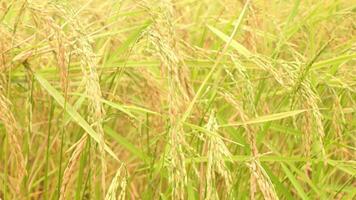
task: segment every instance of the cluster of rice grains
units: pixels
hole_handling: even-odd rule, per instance
[[[186,159],[185,155],[187,148],[187,144],[184,131],[180,120],[190,100],[191,90],[188,80],[188,75],[187,68],[179,55],[176,45],[176,36],[174,28],[174,9],[171,1],[169,0],[158,1],[157,5],[153,4],[153,6],[147,3],[145,5],[152,16],[153,24],[148,33],[153,46],[155,48],[163,66],[163,74],[167,77],[168,91],[169,122],[168,141],[169,145],[167,148],[167,162],[165,165],[169,172],[169,182],[172,188],[172,197],[175,199],[184,199],[185,195],[185,189],[187,184]]]
[[[231,194],[233,181],[232,178],[232,173],[228,167],[225,162],[226,158],[231,162],[232,155],[229,149],[228,149],[222,136],[219,135],[218,130],[218,124],[216,119],[214,110],[212,110],[205,128],[210,132],[203,136],[204,146],[203,152],[206,152],[207,161],[206,166],[206,174],[202,175],[206,177],[206,190],[205,194],[204,199],[219,199],[219,192],[222,199],[233,199],[233,195]],[[224,185],[223,184],[224,189],[222,189],[223,193],[217,191],[219,187],[218,180],[219,176],[223,179]]]
[[[105,111],[102,102],[102,94],[99,80],[98,69],[98,60],[96,54],[94,53],[91,45],[92,41],[76,17],[75,12],[68,8],[57,4],[53,6],[65,17],[73,32],[71,35],[74,37],[72,45],[75,50],[74,54],[77,54],[80,60],[80,64],[83,75],[83,79],[82,80],[85,86],[85,94],[88,99],[88,121],[99,136],[99,141],[98,146],[100,154],[101,166],[101,177],[100,181],[101,191],[104,195],[106,191],[106,181],[107,165],[105,147],[104,132],[102,124],[105,117]],[[84,150],[85,144],[87,141],[87,136],[83,135],[79,142],[77,142],[72,155],[64,172],[62,185],[60,199],[65,199],[67,185],[71,176],[72,176],[74,166],[79,160],[80,153]],[[116,198],[116,191],[120,185],[121,188],[121,192],[118,199],[124,199],[125,197],[126,180],[125,173],[122,176],[123,171],[126,170],[122,162],[115,177],[114,177],[110,186],[110,190],[106,196],[106,199],[111,199]],[[59,51],[56,56],[64,56],[64,54],[61,50],[59,45]],[[59,62],[59,68],[63,63],[64,62]]]
[[[26,168],[25,166],[26,162],[23,155],[21,146],[22,142],[21,143],[23,136],[21,130],[18,125],[18,123],[15,118],[11,110],[12,105],[11,105],[10,101],[6,98],[5,93],[3,81],[1,81],[0,88],[0,107],[1,111],[0,114],[0,119],[4,125],[6,130],[7,134],[6,138],[7,144],[11,144],[11,148],[8,150],[10,155],[9,159],[5,162],[1,169],[8,173],[12,176],[16,177],[12,180],[9,180],[9,186],[15,191],[15,195],[20,193],[20,185],[23,178],[26,173]],[[6,145],[5,141],[1,144]],[[11,169],[16,169],[16,171],[12,171]],[[6,166],[10,166],[8,170]]]
[[[253,157],[250,163],[248,164],[251,172],[250,181],[250,191],[251,199],[256,199],[257,185],[258,185],[265,199],[279,199],[276,193],[273,185],[271,181],[259,162],[259,152],[257,147],[256,138],[256,134],[257,132],[253,126],[244,125],[244,129],[246,133],[247,140],[250,146],[251,152]],[[234,98],[231,94],[226,92],[222,94],[228,103],[232,104],[236,110],[238,115],[243,123],[250,119],[244,111],[242,107]]]

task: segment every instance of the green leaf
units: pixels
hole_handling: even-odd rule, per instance
[[[347,55],[342,55],[337,57],[325,60],[317,62],[312,65],[313,69],[317,69],[330,66],[331,65],[346,61],[351,60],[355,58],[356,58],[356,54],[345,54]]]
[[[102,99],[101,101],[106,104],[124,113],[133,118],[137,119],[138,118],[129,111],[122,106],[118,104],[114,103],[113,102]]]
[[[189,127],[198,131],[200,131],[208,135],[212,136],[216,136],[225,141],[227,141],[234,144],[241,146],[245,146],[244,145],[234,141],[228,139],[223,137],[218,133],[213,131],[211,131],[203,127],[189,123],[185,122],[183,124]]]
[[[136,112],[141,112],[150,114],[159,115],[160,115],[159,113],[149,110],[148,109],[136,106],[121,105],[107,100],[102,99],[101,101],[106,104],[116,109],[121,111],[131,117],[136,119],[138,118],[134,115],[133,115],[131,111]]]
[[[355,168],[354,168],[356,165],[355,161],[353,164],[354,167],[349,167],[335,161],[329,159],[328,158],[327,163],[336,168],[337,168],[342,171],[353,176],[355,176],[356,175],[356,171]]]
[[[266,122],[278,120],[297,115],[306,111],[304,108],[303,110],[299,110],[284,112],[268,115],[263,116],[253,119],[243,122],[236,122],[236,123],[220,125],[220,127],[224,127],[239,126],[251,124],[254,124]]]
[[[181,119],[179,120],[182,122],[186,122],[184,121],[188,118],[192,111],[195,104],[202,94],[208,82],[211,78],[218,67],[228,46],[234,41],[233,39],[237,32],[239,28],[244,17],[248,7],[249,1],[247,1],[235,24],[234,23],[234,28],[230,36],[231,37],[225,36],[227,37],[225,41],[226,43],[223,48],[221,54],[215,60],[215,62],[213,66],[210,70],[208,74],[207,74],[199,88],[194,97],[191,101]],[[215,28],[208,26],[209,27],[215,29]]]
[[[49,95],[53,97],[57,102],[73,119],[76,123],[80,126],[100,145],[101,145],[100,141],[100,137],[99,135],[77,111],[67,102],[65,100],[63,96],[44,78],[41,75],[34,73],[34,75],[36,79],[40,84],[49,94]],[[104,147],[105,151],[109,153],[115,160],[119,160],[118,158],[112,150],[105,144],[104,143]]]
[[[292,184],[295,188],[297,192],[297,193],[303,200],[307,200],[309,199],[307,195],[304,191],[302,187],[299,183],[296,178],[285,164],[281,163],[282,168],[284,172]]]
[[[135,156],[139,158],[147,163],[150,161],[150,157],[135,146],[124,137],[119,134],[108,126],[105,126],[104,129],[105,133],[111,137],[122,146],[130,152]]]
[[[279,194],[283,194],[286,199],[290,200],[294,199],[292,195],[286,187],[282,184],[278,178],[278,177],[273,174],[272,170],[269,169],[266,164],[261,163],[262,166],[270,178],[277,191]]]
[[[125,41],[112,53],[111,58],[110,56],[105,64],[105,66],[109,66],[113,64],[112,63],[116,62],[130,47],[134,42],[136,42],[141,35],[144,30],[153,22],[150,21],[146,21],[145,23],[136,30],[131,33]]]
[[[234,40],[233,39],[230,43],[230,45],[242,55],[246,57],[251,57],[253,54],[245,47],[239,43]],[[224,33],[217,29],[211,26],[207,25],[208,28],[221,39],[226,42],[230,41],[229,40],[229,36],[228,36]]]
[[[138,118],[131,112],[134,112],[148,114],[160,115],[159,113],[152,111],[148,109],[136,106],[130,105],[121,105],[117,103],[103,99],[100,99],[100,101],[107,105],[124,113],[130,117],[138,120]],[[73,95],[77,95],[81,97],[82,98],[90,98],[88,97],[90,96],[79,93],[70,93]]]

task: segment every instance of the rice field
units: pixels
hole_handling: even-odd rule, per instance
[[[151,0],[0,0],[0,200],[86,200],[163,199],[186,200],[295,199],[309,200],[320,199],[351,200],[356,198],[356,2],[351,0]]]

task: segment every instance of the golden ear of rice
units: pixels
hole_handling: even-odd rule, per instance
[[[105,111],[101,101],[102,97],[101,86],[100,88],[99,77],[97,70],[97,65],[98,61],[96,56],[90,43],[90,38],[84,33],[86,32],[82,26],[80,22],[76,17],[76,14],[72,11],[70,7],[66,7],[63,5],[59,5],[55,4],[54,7],[67,19],[69,24],[73,30],[73,35],[75,35],[75,39],[74,46],[77,50],[76,54],[77,53],[80,58],[81,63],[81,67],[86,88],[86,94],[89,98],[89,103],[88,107],[89,113],[89,117],[88,121],[93,124],[92,125],[94,129],[100,136],[99,150],[100,154],[101,166],[101,184],[103,193],[105,192],[106,188],[105,180],[107,168],[106,158],[104,149],[105,145],[104,133],[102,125],[105,115]]]
[[[170,143],[168,151],[169,162],[167,164],[169,175],[169,181],[172,187],[172,195],[174,199],[185,199],[185,188],[187,184],[187,173],[185,163],[186,158],[185,157],[184,146],[185,142],[182,129],[178,126],[174,126],[169,130],[170,138]]]
[[[264,199],[269,200],[277,200],[279,199],[275,190],[274,186],[271,181],[269,177],[260,164],[258,158],[253,158],[253,159],[250,165],[249,166],[253,177],[253,181],[256,181],[263,195]],[[253,192],[251,195],[251,199],[254,198],[255,198],[255,194]],[[256,190],[252,191],[255,192],[256,192]],[[254,184],[256,183],[251,183]]]
[[[13,186],[16,190],[16,192],[19,192],[19,188],[21,184],[23,177],[27,174],[26,169],[26,163],[24,157],[22,153],[21,142],[21,138],[22,136],[16,120],[10,108],[10,101],[3,95],[2,90],[2,85],[0,85],[0,121],[4,124],[9,142],[8,142],[11,146],[10,150],[10,154],[13,156],[16,168],[13,172],[13,170],[10,171],[13,175],[17,177],[17,183]]]
[[[260,164],[259,159],[259,154],[256,142],[256,138],[255,134],[256,132],[252,126],[248,125],[244,125],[245,133],[246,131],[247,140],[251,148],[253,158],[249,165],[251,173],[250,182],[250,191],[251,199],[255,199],[255,194],[257,191],[256,186],[258,186],[262,193],[265,199],[273,200],[274,199],[278,199],[274,186],[271,181],[269,177],[264,170]],[[238,101],[232,95],[228,93],[222,93],[226,100],[234,106],[238,113],[240,117],[242,122],[248,121],[249,118]]]
[[[217,188],[218,188],[218,183],[216,173],[220,175],[223,179],[225,185],[223,186],[224,191],[218,193],[226,195],[221,196],[222,199],[228,199],[232,197],[228,194],[231,194],[232,184],[232,175],[225,163],[225,158],[231,159],[232,155],[219,134],[218,133],[218,125],[216,120],[214,111],[212,111],[209,118],[206,128],[212,133],[208,134],[204,137],[207,145],[206,151],[207,151],[206,155],[208,160],[207,162],[206,179],[206,194],[205,199],[219,199]]]
[[[71,156],[67,166],[64,172],[63,179],[60,191],[60,200],[65,200],[66,198],[67,189],[70,181],[75,171],[75,167],[85,146],[87,139],[87,135],[83,135],[83,136],[78,142]]]
[[[68,83],[69,79],[68,79],[69,51],[70,42],[68,40],[61,26],[57,24],[51,15],[51,12],[41,12],[41,11],[53,9],[52,7],[47,7],[39,5],[30,4],[29,9],[32,15],[38,18],[39,24],[41,21],[44,27],[48,42],[50,46],[55,54],[55,56],[60,74],[61,85],[65,98],[67,98],[68,88]]]
[[[300,75],[304,70],[303,66],[293,68],[292,66],[287,66],[288,71],[288,75],[290,82],[288,86],[290,90],[294,92],[293,94],[294,98],[291,103],[292,107],[299,106],[308,111],[304,113],[303,123],[301,128],[304,133],[303,138],[305,146],[304,150],[304,154],[309,157],[311,155],[312,147],[313,140],[316,147],[320,150],[322,157],[326,156],[325,150],[323,144],[324,135],[323,116],[320,111],[318,104],[320,100],[318,96],[314,91],[311,83],[308,76],[302,78],[301,80]],[[306,165],[306,172],[309,177],[311,176],[311,172],[310,161]]]
[[[106,194],[105,200],[125,200],[126,191],[127,183],[127,171],[125,165],[122,163],[118,169],[110,185],[107,193]],[[119,195],[117,195],[117,191],[120,190]]]
[[[163,73],[166,72],[168,79],[168,93],[169,115],[169,123],[170,128],[169,133],[169,146],[168,151],[169,163],[167,163],[169,174],[169,181],[172,187],[172,197],[175,199],[185,199],[185,190],[187,183],[187,175],[185,163],[185,152],[188,147],[188,145],[185,140],[183,128],[179,121],[192,95],[192,90],[189,81],[187,68],[177,50],[175,36],[175,29],[173,24],[174,14],[174,8],[170,0],[162,0],[158,2],[158,8],[159,12],[156,12],[154,6],[146,2],[146,6],[152,17],[153,25],[148,33],[150,40],[154,47],[164,67]]]

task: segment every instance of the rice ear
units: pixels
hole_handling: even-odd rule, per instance
[[[169,182],[172,187],[172,197],[175,199],[185,199],[185,188],[187,184],[187,173],[185,163],[186,158],[185,151],[190,148],[185,140],[184,131],[182,125],[179,121],[192,95],[192,90],[190,86],[188,75],[188,70],[179,54],[176,46],[175,29],[173,24],[174,16],[174,8],[170,0],[160,0],[158,3],[158,8],[161,12],[155,12],[154,7],[146,2],[145,6],[151,14],[153,22],[152,26],[148,33],[149,38],[155,49],[156,53],[159,57],[163,66],[162,73],[168,77],[168,93],[169,115],[169,145],[168,149],[169,163],[166,164],[169,172]]]
[[[23,178],[27,173],[26,166],[26,162],[24,156],[22,152],[21,144],[22,136],[20,129],[16,120],[10,108],[10,101],[3,95],[2,90],[3,92],[2,85],[0,85],[0,120],[4,124],[9,142],[10,145],[11,143],[12,148],[10,148],[10,154],[13,155],[14,161],[16,165],[16,172],[11,172],[12,174],[13,175],[17,177],[17,182],[15,186],[13,187],[15,188],[17,193],[21,192],[20,191],[20,186]]]
[[[123,162],[118,169],[110,185],[105,197],[105,200],[125,200],[127,183],[127,171],[126,167]],[[117,195],[117,190],[118,190],[120,189],[119,195]]]
[[[87,135],[83,135],[81,139],[78,141],[76,146],[72,154],[65,170],[64,171],[63,179],[62,184],[60,190],[60,195],[59,199],[61,200],[65,200],[66,198],[67,189],[70,181],[75,171],[75,167],[79,160],[81,154],[84,148],[87,141]]]
[[[100,85],[99,80],[99,75],[97,71],[98,66],[97,65],[98,61],[96,56],[90,43],[90,38],[86,35],[84,30],[80,22],[76,17],[70,7],[66,7],[63,5],[59,5],[55,4],[54,7],[67,18],[69,24],[73,30],[76,38],[76,41],[73,46],[77,49],[77,53],[80,58],[80,62],[84,80],[85,84],[85,90],[86,94],[89,98],[89,102],[88,109],[90,114],[88,121],[93,125],[94,129],[100,136],[99,148],[101,164],[101,184],[103,193],[105,192],[106,186],[105,181],[107,166],[105,151],[104,149],[105,145],[104,133],[102,125],[105,115],[105,110],[102,104],[102,94]]]
[[[225,162],[224,158],[232,159],[232,155],[227,147],[224,142],[218,134],[218,124],[216,119],[214,110],[212,110],[207,124],[206,125],[206,129],[210,131],[213,134],[207,134],[204,138],[205,143],[207,144],[206,149],[207,153],[206,154],[208,160],[206,166],[207,164],[206,175],[206,194],[205,199],[219,199],[218,191],[216,191],[218,187],[216,173],[220,175],[223,179],[225,188],[224,192],[220,192],[220,194],[227,194],[220,197],[223,199],[229,199],[231,198],[230,194],[233,186],[232,183],[232,174]]]
[[[256,199],[255,194],[257,190],[256,186],[258,186],[263,195],[265,199],[271,200],[278,199],[274,186],[271,181],[269,177],[263,169],[259,161],[259,153],[256,142],[256,131],[253,126],[249,125],[244,125],[244,127],[248,143],[249,143],[251,150],[252,159],[248,165],[250,169],[251,173],[250,180],[250,195],[251,199]],[[241,119],[241,122],[248,121],[249,117],[244,111],[244,110],[238,101],[230,94],[226,92],[222,94],[227,102],[231,103],[237,111],[238,115]]]

